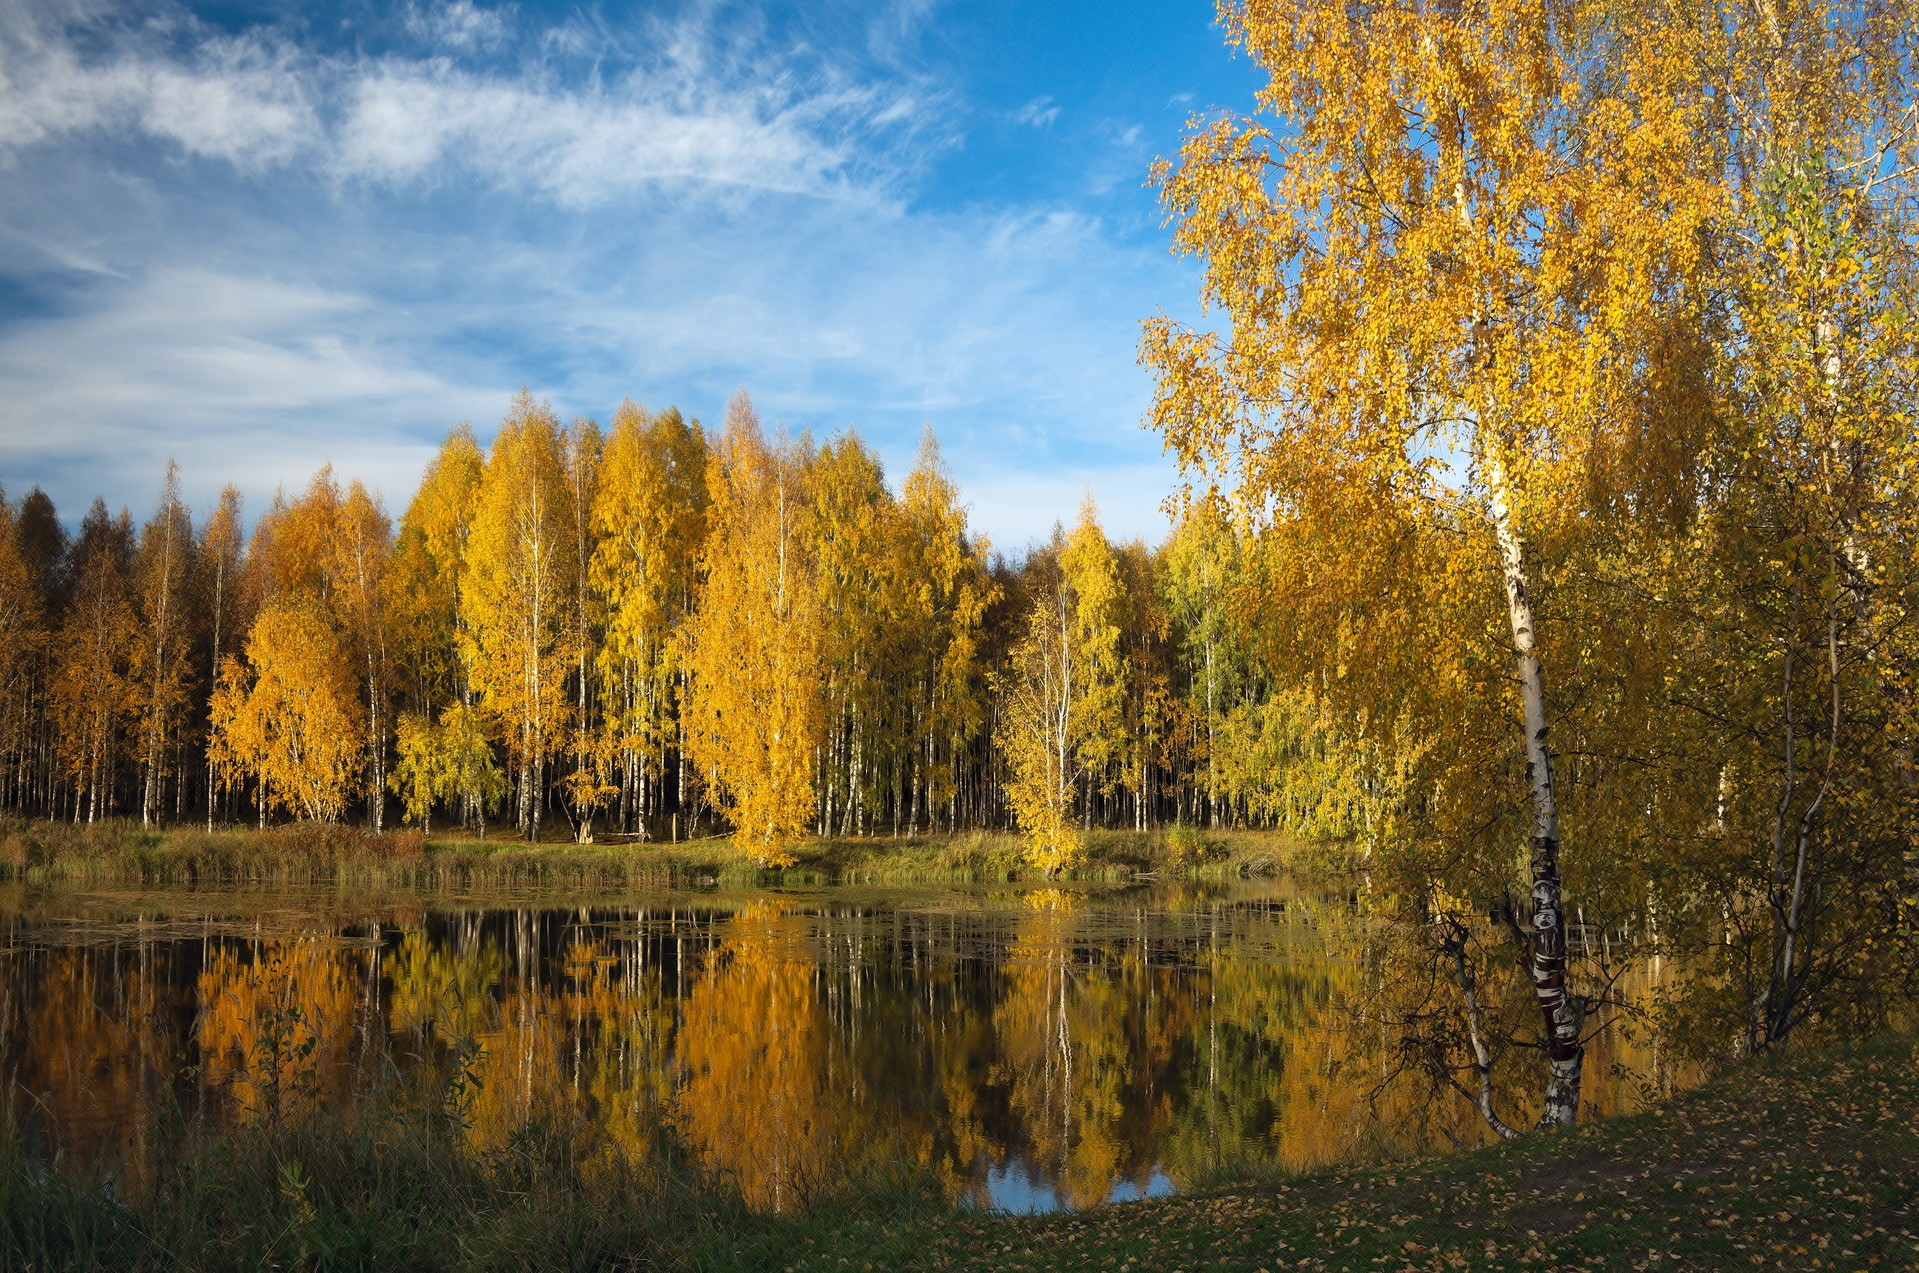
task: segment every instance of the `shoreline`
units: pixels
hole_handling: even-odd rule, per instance
[[[486,839],[304,823],[258,829],[148,828],[118,820],[89,824],[15,820],[0,823],[0,883],[93,886],[182,886],[335,885],[436,889],[832,885],[871,883],[1046,882],[1046,875],[1028,862],[1022,837],[1004,832],[947,832],[914,836],[808,839],[790,845],[797,862],[784,868],[764,868],[725,836],[685,841],[576,844],[566,839],[531,843],[506,835]],[[1339,851],[1274,831],[1185,832],[1156,830],[1088,832],[1085,862],[1057,877],[1060,881],[1113,883],[1174,879],[1222,880],[1324,869]]]

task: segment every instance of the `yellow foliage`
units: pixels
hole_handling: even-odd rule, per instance
[[[246,641],[246,666],[231,657],[225,660],[212,704],[209,761],[231,779],[247,775],[257,784],[262,805],[317,821],[338,821],[353,787],[364,750],[363,720],[350,671],[331,629],[308,602],[275,600],[260,613]]]
[[[1083,840],[1073,825],[1076,799],[1091,801],[1096,791],[1109,785],[1108,770],[1124,744],[1124,685],[1119,657],[1119,583],[1114,555],[1098,525],[1096,510],[1088,496],[1072,536],[1054,547],[1054,568],[1027,613],[1023,635],[995,680],[1003,700],[995,738],[1010,769],[1004,791],[1020,827],[1027,835],[1032,862],[1050,876],[1077,863],[1083,853]]]
[[[525,837],[538,839],[546,763],[565,740],[571,714],[566,682],[577,637],[568,595],[574,564],[573,516],[557,417],[522,389],[496,437],[478,492],[467,544],[460,599],[461,645],[472,685],[489,715],[495,720],[518,779],[518,824]]]
[[[473,813],[484,830],[484,813],[496,807],[505,790],[505,781],[495,765],[492,747],[479,712],[457,702],[444,709],[437,725],[412,714],[401,715],[396,733],[397,761],[388,785],[404,800],[407,818],[426,827],[433,804],[458,802],[463,811]]]
[[[596,658],[605,725],[631,782],[662,777],[667,747],[674,739],[680,699],[679,634],[693,608],[700,548],[705,534],[708,460],[705,437],[697,422],[688,424],[676,409],[652,416],[628,401],[618,409],[605,447],[592,517],[596,540],[588,573],[605,615],[605,636]]]
[[[769,446],[743,393],[729,407],[726,428],[709,462],[710,524],[702,558],[706,586],[687,632],[685,662],[692,679],[686,713],[688,754],[708,779],[712,793],[750,853],[769,866],[791,861],[785,843],[805,831],[814,809],[814,770],[822,729],[822,621],[812,565],[800,535],[802,507],[798,457],[791,446]]]
[[[54,738],[62,772],[72,785],[77,807],[83,802],[89,821],[110,812],[118,719],[131,699],[129,645],[136,628],[127,565],[132,546],[132,527],[126,514],[111,520],[102,502],[95,500],[73,552],[76,581],[55,645],[51,700],[62,727]]]
[[[22,550],[17,522],[0,491],[0,757],[11,756],[29,744],[25,724],[25,707],[31,694],[34,667],[46,641],[44,609],[38,584]]]
[[[427,468],[401,522],[392,554],[390,597],[400,673],[417,712],[427,712],[458,696],[466,684],[459,637],[459,609],[468,539],[476,496],[486,462],[469,426],[462,424],[450,433]]]

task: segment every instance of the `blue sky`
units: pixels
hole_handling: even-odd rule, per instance
[[[0,0],[0,480],[14,499],[37,481],[74,520],[96,492],[146,514],[171,455],[197,508],[235,481],[254,510],[326,461],[379,489],[397,517],[446,428],[466,418],[486,440],[523,382],[563,415],[607,419],[623,396],[717,422],[727,396],[745,386],[768,423],[828,435],[855,426],[900,478],[932,423],[981,530],[1016,551],[1094,490],[1112,532],[1158,538],[1174,469],[1140,422],[1151,385],[1134,361],[1139,319],[1159,310],[1196,318],[1196,267],[1172,258],[1145,172],[1154,156],[1172,154],[1192,112],[1250,105],[1254,69],[1225,45],[1210,4],[1188,0],[1113,0],[1097,5],[982,0],[556,7],[467,3],[142,5]]]

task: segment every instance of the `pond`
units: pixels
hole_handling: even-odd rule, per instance
[[[354,899],[333,891],[85,893],[0,890],[0,1074],[12,1122],[36,1147],[132,1174],[180,1120],[206,1128],[291,1116],[320,1101],[350,1107],[398,1084],[452,1101],[475,1149],[501,1145],[530,1124],[586,1128],[591,1152],[642,1160],[669,1144],[733,1179],[754,1207],[790,1210],[845,1179],[903,1163],[936,1179],[957,1204],[1036,1211],[1150,1196],[1256,1167],[1299,1168],[1484,1139],[1463,1101],[1417,1082],[1383,1082],[1400,1062],[1394,1030],[1366,1016],[1365,927],[1348,903],[1263,879],[1226,886],[860,888],[668,892],[612,898],[400,896]],[[1624,1039],[1602,1038],[1587,1066],[1589,1103],[1601,1111],[1635,1104],[1644,1062]]]

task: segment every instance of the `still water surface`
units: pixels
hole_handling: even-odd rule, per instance
[[[1161,1194],[1252,1165],[1303,1167],[1481,1137],[1461,1101],[1436,1102],[1416,1083],[1380,1084],[1394,1062],[1392,1033],[1355,1015],[1366,989],[1359,919],[1336,899],[1314,898],[1279,880],[1222,887],[867,889],[679,892],[605,899],[404,897],[355,900],[334,892],[58,893],[0,889],[0,1077],[13,1123],[43,1147],[132,1172],[179,1118],[214,1128],[292,1114],[317,1101],[351,1106],[369,1091],[467,1078],[466,1133],[479,1149],[502,1144],[530,1123],[588,1128],[592,1152],[642,1160],[668,1138],[736,1181],[756,1207],[791,1208],[852,1174],[904,1161],[933,1174],[959,1203],[1035,1211]],[[1633,1090],[1612,1080],[1619,1045],[1604,1040],[1588,1064],[1588,1101],[1601,1110],[1632,1102]]]

